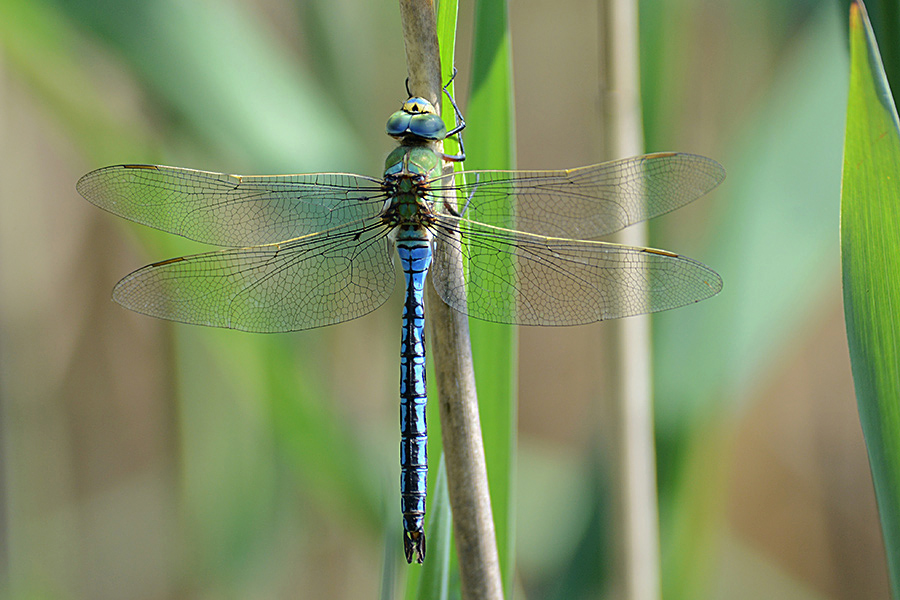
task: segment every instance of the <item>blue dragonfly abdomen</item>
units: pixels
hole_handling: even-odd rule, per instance
[[[426,364],[424,330],[425,324],[424,295],[426,274],[432,259],[431,241],[418,231],[411,230],[407,232],[401,231],[397,240],[397,249],[405,280],[406,288],[402,316],[402,328],[400,362],[400,417],[401,439],[400,447],[401,481],[401,509],[403,518],[405,551],[407,560],[411,562],[414,558],[420,562],[424,559],[425,549],[424,522],[427,485]]]

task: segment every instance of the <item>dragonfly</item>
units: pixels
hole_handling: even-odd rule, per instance
[[[481,170],[444,173],[445,162],[465,159],[461,133],[465,123],[450,93],[457,125],[449,131],[431,101],[411,95],[388,120],[386,130],[399,144],[387,157],[382,178],[343,173],[243,176],[156,165],[128,164],[100,168],[83,176],[75,187],[86,200],[122,218],[225,249],[152,263],[126,276],[114,287],[113,299],[132,311],[172,321],[256,332],[291,332],[340,323],[366,315],[388,301],[398,276],[393,256],[398,256],[404,285],[400,360],[401,504],[405,556],[408,562],[424,562],[427,456],[424,295],[427,275],[441,299],[458,312],[490,322],[521,325],[570,326],[672,309],[713,297],[723,286],[718,274],[698,261],[663,250],[615,244],[595,239],[673,210],[704,195],[724,180],[725,169],[712,159],[685,153],[656,153],[566,170],[521,171]],[[434,144],[456,134],[461,154],[445,156]]]

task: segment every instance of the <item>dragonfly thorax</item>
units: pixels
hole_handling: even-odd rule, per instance
[[[443,121],[432,104],[428,100],[418,97],[410,97],[403,105],[400,110],[392,114],[387,122],[386,130],[388,135],[405,143],[424,141],[436,141],[443,140],[446,136],[446,128]]]
[[[394,149],[386,158],[384,175],[385,185],[399,185],[400,180],[411,180],[423,184],[428,180],[442,175],[442,160],[440,155],[428,147],[420,146],[407,146],[403,145]]]
[[[432,219],[432,208],[425,199],[429,191],[428,184],[431,179],[441,174],[442,164],[440,156],[429,148],[418,146],[400,146],[390,153],[386,160],[383,186],[388,197],[382,217],[385,222],[393,226],[409,224],[416,226],[427,225]]]

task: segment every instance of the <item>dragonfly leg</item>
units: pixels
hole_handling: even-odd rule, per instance
[[[475,184],[470,194],[468,195],[465,203],[461,209],[457,209],[449,203],[445,203],[445,207],[450,214],[456,217],[463,217],[467,211],[470,204],[478,188],[477,187],[480,177],[480,173],[475,171],[475,178],[476,176]]]
[[[464,161],[466,157],[461,132],[467,126],[459,108],[451,94],[449,93],[448,88],[458,73],[457,69],[454,66],[453,73],[447,83],[442,89],[454,110],[456,122],[456,126],[446,133],[445,139],[456,134],[459,145],[460,151],[458,155],[450,155],[444,154],[444,159],[453,162],[460,162]]]

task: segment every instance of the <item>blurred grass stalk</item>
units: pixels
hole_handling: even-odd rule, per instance
[[[895,307],[900,307],[900,196],[900,125],[871,25],[861,1],[851,5],[850,20],[851,69],[844,152],[841,210],[841,243],[844,310],[852,369],[860,419],[866,443],[880,516],[893,595],[900,598],[900,405],[900,318]]]
[[[633,600],[652,600],[660,597],[660,554],[650,356],[650,317],[645,315],[615,321],[613,328],[615,367],[610,371],[619,375],[612,404],[615,423],[611,429],[618,437],[611,446],[616,448],[617,497],[616,502],[616,555],[620,556],[617,585],[622,585],[623,597]],[[643,137],[639,79],[638,7],[636,0],[600,0],[600,49],[603,161],[641,154]],[[639,223],[616,235],[616,241],[630,246],[645,246],[647,241],[647,225]]]

